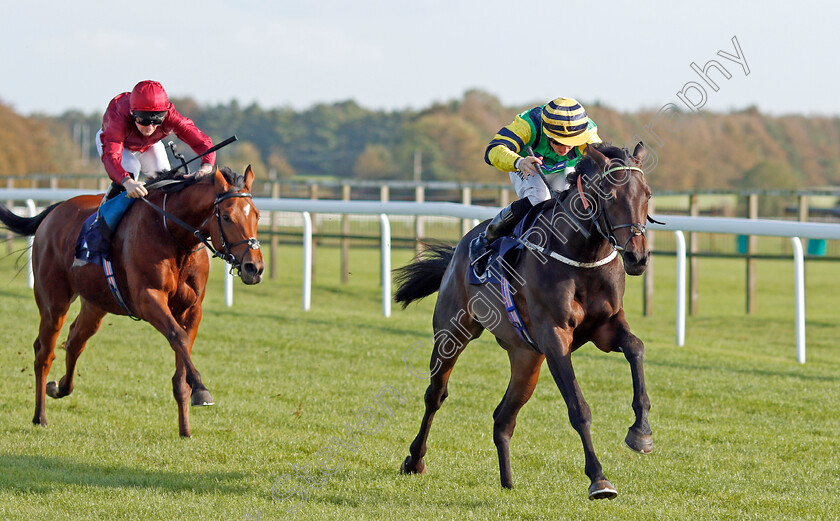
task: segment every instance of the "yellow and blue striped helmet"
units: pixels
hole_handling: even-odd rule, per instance
[[[587,129],[589,120],[586,112],[582,105],[572,98],[561,98],[553,100],[544,106],[541,118],[544,133],[550,138],[567,146],[578,146],[589,142],[590,135]]]

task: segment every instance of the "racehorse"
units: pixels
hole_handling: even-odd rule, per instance
[[[118,288],[128,309],[121,308],[110,291],[102,266],[91,263],[74,266],[74,247],[84,221],[97,210],[102,195],[79,196],[51,206],[35,217],[19,217],[0,204],[0,219],[10,230],[23,235],[34,235],[32,258],[35,297],[41,318],[38,335],[34,343],[35,359],[35,405],[34,424],[46,426],[45,397],[62,398],[72,393],[75,365],[88,340],[97,331],[105,314],[132,315],[148,322],[166,337],[175,353],[176,370],[172,380],[174,397],[178,406],[179,435],[190,436],[188,393],[193,406],[213,405],[213,401],[190,357],[202,314],[201,306],[209,271],[209,259],[202,246],[202,241],[237,268],[245,285],[261,282],[264,263],[256,236],[259,214],[251,199],[250,192],[254,174],[249,165],[243,176],[224,168],[202,177],[161,175],[156,179],[170,188],[155,189],[152,183],[144,205],[137,201],[124,216],[112,239],[112,260]],[[70,328],[66,344],[66,373],[57,384],[46,380],[55,356],[55,344],[71,303],[81,297],[81,310]]]
[[[566,403],[571,424],[582,440],[585,457],[585,474],[590,478],[589,499],[614,498],[618,493],[605,476],[594,450],[590,432],[591,412],[576,380],[570,354],[589,340],[604,352],[622,352],[629,363],[632,377],[634,421],[624,441],[630,449],[643,453],[652,452],[652,435],[648,420],[649,403],[643,371],[644,342],[631,333],[622,308],[626,274],[641,275],[649,262],[649,251],[644,234],[650,193],[640,166],[646,155],[641,141],[633,152],[602,144],[588,147],[587,154],[570,178],[572,189],[537,206],[538,217],[521,239],[526,247],[514,263],[499,262],[508,273],[513,300],[528,335],[521,335],[507,318],[509,307],[489,285],[471,285],[468,280],[470,242],[490,221],[483,222],[461,239],[456,248],[436,243],[412,263],[397,270],[398,290],[394,299],[405,307],[412,302],[439,291],[433,317],[434,347],[430,361],[431,381],[425,393],[425,411],[420,428],[400,469],[404,473],[424,473],[427,439],[434,416],[448,395],[447,383],[454,365],[467,344],[487,329],[508,353],[511,370],[510,381],[501,403],[495,408],[493,437],[499,457],[501,486],[513,488],[509,446],[518,412],[533,393],[544,358]]]

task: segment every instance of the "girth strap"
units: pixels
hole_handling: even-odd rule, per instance
[[[138,321],[142,320],[140,318],[135,316],[127,304],[118,287],[112,265],[110,260],[103,260],[103,267],[108,285],[116,301],[120,306],[132,320]]]

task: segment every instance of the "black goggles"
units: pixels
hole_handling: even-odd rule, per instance
[[[142,126],[146,126],[151,125],[158,126],[163,123],[166,113],[165,111],[161,112],[135,111],[132,114],[136,123]]]

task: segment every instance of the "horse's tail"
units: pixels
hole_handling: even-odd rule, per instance
[[[423,298],[439,290],[444,274],[454,255],[455,247],[441,243],[425,243],[426,249],[411,263],[395,270],[395,278],[398,288],[394,298],[396,302],[402,304],[403,309],[412,302]]]
[[[33,217],[21,217],[14,213],[0,202],[0,220],[8,229],[17,234],[26,236],[33,235],[42,221],[59,203],[55,203],[47,207],[39,214]]]

